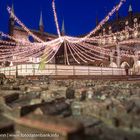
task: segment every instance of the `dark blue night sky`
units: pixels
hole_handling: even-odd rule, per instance
[[[96,15],[98,15],[99,20],[102,20],[105,16],[112,8],[115,4],[119,2],[119,0],[54,0],[56,1],[57,11],[59,22],[60,28],[61,26],[63,18],[65,21],[65,26],[66,34],[74,36],[83,34],[87,33],[93,29],[95,27]],[[15,13],[19,18],[22,22],[23,21],[26,26],[32,29],[38,29],[39,20],[40,14],[41,9],[43,13],[43,18],[45,27],[45,31],[51,33],[56,33],[56,29],[55,27],[51,4],[52,0],[13,0],[14,5]],[[12,2],[12,0],[0,0],[0,30],[4,32],[8,32],[8,23],[9,17],[8,13],[6,9],[7,5],[11,6]],[[123,6],[119,12],[121,17],[122,16],[126,16],[128,13],[128,7],[131,2],[134,13],[135,12],[140,12],[140,0],[126,0],[126,2]]]

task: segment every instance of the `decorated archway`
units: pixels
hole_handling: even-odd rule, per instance
[[[121,68],[125,68],[126,66],[130,68],[130,66],[128,62],[124,61],[123,63],[122,61]]]
[[[140,61],[137,61],[133,66],[133,74],[136,75],[140,75]]]
[[[118,67],[116,63],[115,62],[111,62],[113,63],[110,63],[109,67],[116,68]]]

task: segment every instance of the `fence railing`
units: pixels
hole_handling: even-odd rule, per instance
[[[84,66],[72,66],[62,65],[46,64],[44,71],[39,69],[39,64],[22,64],[24,65],[20,65],[9,67],[4,67],[0,68],[0,73],[3,73],[8,76],[14,76],[19,75],[19,76],[36,75],[126,75],[125,71],[126,70],[122,68],[118,68],[102,67]]]

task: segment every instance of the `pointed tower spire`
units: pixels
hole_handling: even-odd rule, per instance
[[[128,12],[133,12],[132,5],[130,3],[129,7]]]
[[[97,16],[96,14],[96,27],[99,23],[98,14]]]
[[[133,13],[132,5],[131,4],[129,5],[128,14],[129,18],[132,19]]]
[[[43,24],[43,20],[42,11],[40,13],[40,17],[39,26],[45,26]]]
[[[44,28],[43,19],[42,12],[41,10],[40,15],[39,28],[40,31],[43,32],[44,32]]]
[[[14,4],[12,2],[12,6],[11,9],[14,14]],[[11,14],[10,17],[11,18],[13,18]]]
[[[64,19],[62,23],[62,27],[61,31],[62,35],[65,35],[65,24]]]

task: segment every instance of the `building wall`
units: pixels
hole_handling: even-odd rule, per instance
[[[117,16],[115,20],[111,21],[110,21],[103,26],[101,30],[96,33],[96,35],[101,35],[108,34],[123,30],[128,26],[132,27],[136,25],[137,23],[140,28],[140,14],[135,13],[131,12],[128,12],[128,15],[129,16],[120,18],[122,17]],[[22,29],[20,27],[14,26],[14,28],[12,27],[8,28],[10,29],[10,33],[12,33],[15,38],[25,41],[31,41],[36,42],[35,40],[31,40],[27,33]],[[45,41],[53,40],[53,39],[57,38],[57,36],[52,34],[46,33],[41,30],[39,31],[35,30],[31,30],[32,32],[40,38]],[[56,55],[54,60],[52,60],[52,63],[63,64],[65,63],[64,49],[63,44],[61,48]],[[134,63],[133,59],[127,58],[121,58],[119,64],[117,64],[118,62],[117,58],[118,54],[114,54],[112,55],[117,57],[115,58],[113,58],[113,62],[115,62],[119,67],[121,63],[122,63],[126,61],[132,67]],[[105,66],[109,66],[110,64],[110,58],[107,59],[109,60],[103,60],[102,62],[96,61],[93,63],[94,62],[89,62],[89,65],[97,66],[101,66],[101,65]],[[114,46],[109,49],[112,49],[117,50],[116,47],[117,46]],[[72,62],[72,58],[70,58],[72,63],[72,64],[76,64],[73,60]],[[136,46],[128,46],[133,48]],[[11,26],[13,26],[13,24],[8,24]],[[80,63],[84,65],[86,64]],[[12,21],[13,20],[9,21],[12,22]],[[103,54],[98,54],[101,55]]]

